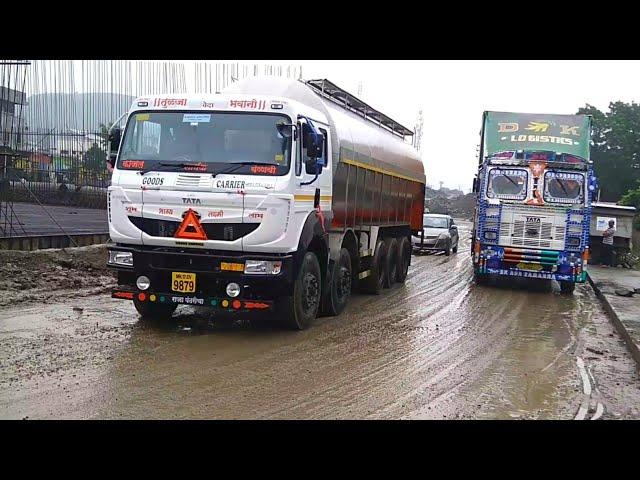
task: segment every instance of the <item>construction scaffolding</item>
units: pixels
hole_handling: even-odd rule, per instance
[[[40,205],[58,205],[106,209],[106,194],[110,179],[106,164],[108,128],[126,111],[137,96],[165,93],[216,93],[234,81],[250,76],[269,75],[300,79],[302,74],[301,66],[236,63],[197,62],[191,65],[180,62],[139,61],[0,60],[0,238],[25,235],[12,202],[24,202]]]

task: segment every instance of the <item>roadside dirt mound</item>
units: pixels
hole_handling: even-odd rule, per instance
[[[115,285],[115,274],[106,267],[107,250],[105,244],[74,248],[27,251],[0,250],[0,307],[20,302],[42,301],[63,296],[86,295],[103,292]]]

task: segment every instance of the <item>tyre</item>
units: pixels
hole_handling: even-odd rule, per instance
[[[165,321],[170,319],[177,306],[176,304],[165,304],[149,302],[142,302],[135,298],[134,298],[133,302],[136,309],[142,318],[146,320],[159,321]]]
[[[571,294],[574,292],[575,288],[575,284],[574,282],[566,281],[559,281],[561,292],[565,294]]]
[[[398,248],[398,243],[396,238],[390,238],[387,249],[386,268],[387,273],[383,284],[384,288],[390,288],[396,280],[399,263]]]
[[[352,288],[352,276],[351,257],[347,248],[341,248],[339,259],[333,264],[330,274],[330,283],[326,291],[323,295],[322,313],[326,315],[337,316],[343,311],[347,304],[351,294]]]
[[[449,244],[444,251],[444,252],[446,256],[450,256],[451,252],[451,244]]]
[[[489,276],[486,274],[482,274],[474,273],[474,279],[476,284],[479,285],[484,285],[488,284],[489,280]]]
[[[457,241],[455,246],[452,250],[454,254],[458,252],[458,243]]]
[[[406,279],[411,258],[411,246],[410,242],[407,237],[403,237],[398,240],[398,262],[399,266],[397,272],[396,281],[399,283],[404,283]]]
[[[304,257],[297,277],[294,283],[293,295],[281,298],[277,301],[276,310],[276,314],[281,325],[288,329],[299,330],[306,329],[317,316],[318,311],[321,299],[321,272],[319,263],[316,255],[312,252],[307,252]]]
[[[381,292],[386,274],[386,243],[382,240],[378,240],[373,257],[369,276],[360,281],[360,287],[362,292],[377,295]]]

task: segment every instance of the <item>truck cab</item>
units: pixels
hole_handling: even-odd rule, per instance
[[[475,276],[478,283],[482,283],[491,275],[558,280],[563,292],[572,292],[576,283],[585,283],[589,248],[589,227],[591,215],[591,202],[596,183],[589,154],[590,117],[578,116],[511,114],[496,112],[486,112],[484,126],[484,148],[474,189],[477,196],[472,249]],[[515,134],[528,128],[547,132],[549,135]],[[548,147],[551,141],[558,143],[553,150]],[[551,126],[559,132],[555,136]]]

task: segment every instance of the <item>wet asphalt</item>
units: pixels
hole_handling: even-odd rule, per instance
[[[342,316],[318,318],[312,327],[302,332],[283,331],[263,321],[220,322],[193,307],[179,307],[170,323],[142,322],[129,302],[112,299],[106,294],[7,307],[0,309],[0,418],[143,419],[563,419],[640,418],[640,380],[634,363],[588,285],[578,285],[573,296],[561,295],[557,283],[513,281],[478,287],[473,281],[469,248],[469,224],[460,223],[460,251],[448,257],[441,254],[414,256],[406,284],[394,286],[379,296],[355,295]]]

